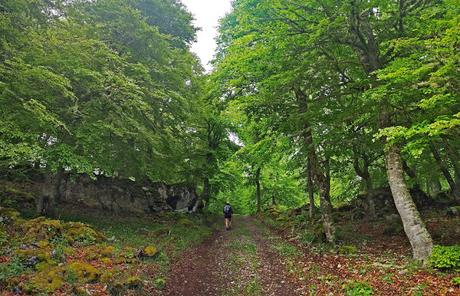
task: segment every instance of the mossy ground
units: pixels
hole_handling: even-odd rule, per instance
[[[173,214],[154,217],[123,217],[77,214],[62,216],[55,219],[49,219],[42,217],[26,220],[21,218],[15,210],[0,208],[0,215],[0,280],[0,295],[29,294],[85,295],[86,291],[100,295],[148,295],[155,294],[164,287],[162,280],[167,272],[172,261],[177,260],[180,254],[195,244],[199,244],[207,237],[213,233],[213,218]]]

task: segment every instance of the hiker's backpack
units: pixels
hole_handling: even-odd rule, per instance
[[[225,205],[223,210],[224,212],[224,214],[230,214],[231,212],[231,206],[229,205]]]

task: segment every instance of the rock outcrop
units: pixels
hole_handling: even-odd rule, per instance
[[[103,177],[92,179],[88,175],[68,176],[64,174],[57,178],[56,176],[36,177],[26,183],[1,181],[6,185],[0,188],[0,205],[30,210],[35,208],[39,214],[48,215],[56,214],[60,207],[74,206],[80,208],[86,208],[114,213],[124,213],[147,214],[168,211],[189,212],[196,211],[199,200],[194,187],[184,184],[169,185],[162,182],[136,182],[126,179]],[[22,195],[27,195],[29,199],[24,199]],[[8,189],[2,190],[3,187]]]
[[[198,198],[195,189],[190,186],[183,184],[170,185],[160,182],[151,183],[149,182],[140,183],[125,179],[118,179],[103,177],[93,180],[87,176],[80,176],[74,180],[69,180],[65,178],[61,182],[56,199],[56,204],[70,204],[117,213],[153,213],[165,211],[172,211],[189,212],[193,210]]]

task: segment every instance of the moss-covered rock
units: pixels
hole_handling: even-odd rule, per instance
[[[154,256],[157,255],[158,251],[156,247],[154,246],[146,246],[138,252],[138,256],[142,258],[143,257],[149,258]]]
[[[96,268],[90,264],[83,262],[79,261],[71,263],[66,269],[66,272],[75,274],[79,283],[88,283],[93,282],[99,279],[101,275],[101,272]]]
[[[26,282],[20,286],[27,292],[32,294],[49,293],[53,293],[64,286],[67,283],[77,283],[82,284],[94,282],[100,279],[101,273],[98,269],[87,263],[78,261],[72,263],[69,265],[64,265],[60,266],[43,263],[39,263],[41,264],[39,272],[37,273]]]
[[[25,234],[24,239],[25,242],[31,242],[35,243],[39,241],[47,241],[49,242],[53,240],[61,239],[70,244],[87,245],[101,242],[105,240],[105,237],[99,232],[85,224],[77,222],[71,222],[65,223],[59,220],[54,220],[43,217],[39,217],[23,223],[22,228]]]
[[[22,222],[22,220],[19,212],[12,208],[10,208],[0,207],[0,225],[8,225],[17,224],[21,222]]]
[[[102,257],[108,258],[113,256],[115,251],[115,248],[112,246],[105,246],[107,247],[103,247],[100,251],[101,258]]]
[[[135,276],[130,276],[132,277],[128,277],[125,282],[125,286],[129,289],[138,289],[142,287],[143,286],[143,282],[142,281],[139,277]]]
[[[72,244],[79,243],[77,244],[87,245],[101,242],[105,240],[105,238],[103,234],[83,223],[77,222],[68,222],[63,225],[63,238],[67,241]]]
[[[30,245],[23,245],[15,251],[15,255],[25,264],[29,267],[33,267],[40,262],[53,263],[52,256],[52,249],[48,246],[44,247],[40,247],[36,244],[32,244]]]
[[[25,233],[24,239],[29,242],[36,242],[42,240],[49,240],[53,238],[60,237],[62,234],[64,227],[62,222],[58,220],[47,219],[44,217],[39,217],[28,221],[23,224],[23,229]]]
[[[34,191],[26,188],[28,184],[23,184],[23,186],[13,182],[1,181],[0,184],[0,206],[22,209],[33,209],[35,205],[35,195],[30,191]]]
[[[27,292],[33,294],[48,293],[52,293],[61,288],[65,284],[64,277],[64,270],[60,267],[52,267],[42,271],[38,273],[25,283],[22,284],[22,288]]]

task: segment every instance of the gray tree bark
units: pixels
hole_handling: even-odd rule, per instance
[[[388,180],[396,207],[401,217],[405,232],[409,240],[412,247],[414,259],[427,263],[427,260],[431,254],[433,246],[432,239],[423,222],[408,189],[404,179],[404,174],[400,152],[398,146],[392,144],[385,153]]]

